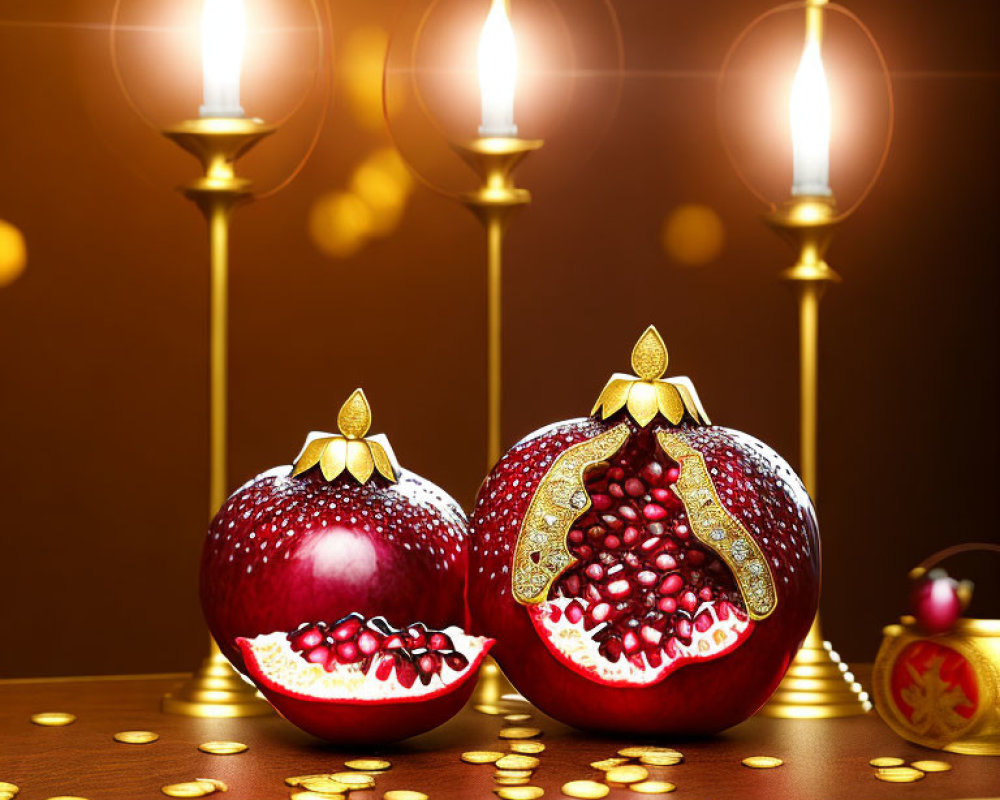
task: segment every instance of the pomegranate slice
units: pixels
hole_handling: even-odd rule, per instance
[[[280,713],[305,731],[331,741],[383,742],[406,738],[434,727],[454,715],[468,699],[476,682],[471,679],[495,640],[470,635],[456,625],[437,632],[418,622],[395,630],[384,618],[366,619],[356,612],[331,625],[321,622],[304,624],[291,633],[279,632],[237,639],[250,678]]]

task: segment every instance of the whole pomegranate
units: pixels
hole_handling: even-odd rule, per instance
[[[959,581],[950,577],[945,570],[939,568],[928,571],[922,570],[920,579],[914,584],[910,594],[910,605],[912,614],[920,627],[930,634],[944,633],[952,628],[958,620],[971,599],[972,585],[970,581]]]
[[[493,642],[466,633],[465,587],[468,529],[462,509],[435,485],[400,468],[384,435],[367,437],[371,411],[360,388],[344,404],[338,418],[340,435],[312,434],[294,465],[265,472],[233,494],[214,518],[204,547],[200,583],[202,605],[208,626],[225,655],[252,680],[281,714],[307,731],[333,741],[382,742],[409,737],[438,725],[458,711],[473,691],[475,670]]]
[[[659,334],[650,326],[633,349],[632,363],[637,376],[616,374],[603,390],[592,416],[548,426],[520,441],[497,463],[480,490],[473,518],[468,595],[474,624],[498,640],[494,655],[516,688],[548,715],[579,728],[645,734],[701,734],[729,727],[752,715],[776,688],[808,630],[817,609],[819,584],[819,541],[813,509],[800,480],[774,451],[746,434],[710,424],[688,379],[663,380],[668,355]]]

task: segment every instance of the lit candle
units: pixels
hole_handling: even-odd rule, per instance
[[[481,124],[479,130],[480,135],[486,137],[512,137],[517,135],[517,127],[514,122],[514,100],[517,66],[517,55],[515,38],[507,13],[506,0],[492,0],[492,4],[482,29],[478,52],[478,63],[482,108]]]
[[[790,101],[790,118],[793,149],[793,195],[827,196],[831,194],[829,183],[829,158],[831,115],[829,92],[821,55],[819,35],[814,34],[807,37],[798,69],[793,82]]]
[[[240,77],[246,32],[246,15],[243,0],[204,0],[201,36],[203,76],[203,103],[200,109],[200,117],[243,117],[244,113],[240,103]]]

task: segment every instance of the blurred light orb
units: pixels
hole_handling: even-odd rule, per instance
[[[16,226],[4,220],[0,220],[0,287],[7,286],[19,277],[26,267],[27,259],[27,249],[24,236]]]
[[[693,203],[686,203],[678,206],[668,213],[663,222],[661,230],[661,241],[665,252],[673,261],[681,265],[693,267],[702,266],[716,260],[723,251],[726,238],[724,225],[718,213],[709,206]]]
[[[373,229],[373,218],[369,207],[362,199],[352,192],[336,191],[321,196],[314,201],[309,214],[308,224],[310,238],[319,251],[332,258],[344,259],[354,255],[364,247]]]
[[[397,151],[392,148],[385,148],[377,151],[363,161],[354,171],[350,186],[351,191],[367,205],[371,218],[371,236],[385,236],[395,230],[400,221],[413,188],[413,179]]]
[[[365,25],[350,31],[342,48],[337,73],[349,108],[356,121],[367,130],[383,132],[385,123],[383,114],[382,93],[383,71],[389,40],[389,33],[377,25]]]

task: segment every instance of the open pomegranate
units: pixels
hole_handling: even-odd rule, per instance
[[[498,641],[494,656],[518,690],[549,715],[580,728],[648,734],[692,734],[719,731],[752,715],[776,688],[808,630],[817,609],[819,584],[819,539],[812,505],[799,479],[776,452],[746,434],[710,424],[692,384],[685,378],[663,379],[668,352],[652,326],[642,335],[631,356],[636,376],[615,374],[603,391],[591,416],[543,428],[518,443],[498,462],[481,488],[474,513],[468,594],[473,621]]]
[[[494,642],[468,634],[464,597],[468,531],[465,517],[459,506],[435,485],[399,467],[385,436],[367,436],[371,412],[360,388],[345,403],[338,416],[340,435],[312,433],[294,465],[265,472],[233,494],[213,520],[204,548],[200,584],[203,609],[211,632],[227,657],[256,684],[278,711],[297,726],[327,740],[376,743],[405,738],[433,728],[457,712],[472,693],[476,668]]]

